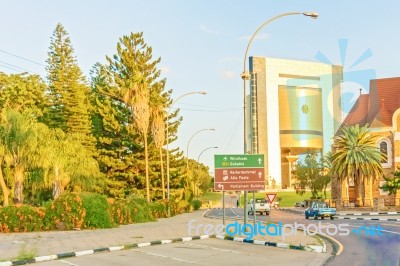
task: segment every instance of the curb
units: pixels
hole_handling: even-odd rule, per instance
[[[291,245],[286,243],[270,242],[268,241],[254,240],[243,238],[235,237],[220,235],[216,235],[210,237],[214,237],[223,240],[228,240],[246,243],[269,246],[277,247],[281,248],[299,250],[313,252],[322,253],[320,252],[326,253],[327,248],[326,245],[325,241],[321,240],[323,244],[322,246],[316,246],[318,245],[312,246],[305,246],[299,245],[301,246]],[[205,212],[204,212],[203,216],[210,219],[221,219],[221,217],[207,216],[208,214],[212,209],[210,209]],[[235,218],[233,218],[229,217],[228,220],[242,220],[242,218],[233,217]]]
[[[372,215],[395,215],[400,214],[400,212],[372,212],[368,213],[353,213],[339,214],[336,215],[340,216],[355,216]]]
[[[22,265],[39,262],[50,261],[54,260],[87,255],[91,255],[96,253],[105,252],[109,252],[123,250],[139,248],[157,245],[161,245],[180,242],[184,242],[188,241],[195,240],[207,239],[213,237],[209,235],[200,235],[202,236],[185,237],[181,238],[177,238],[169,240],[159,240],[153,241],[134,244],[125,245],[121,246],[117,246],[87,250],[75,252],[60,253],[60,254],[44,256],[34,257],[35,258],[25,260],[7,261],[0,262],[0,266]]]
[[[400,222],[400,219],[388,218],[372,218],[356,217],[338,217],[336,216],[337,219],[348,220],[363,220],[380,221],[385,221]]]
[[[226,236],[222,235],[216,235],[215,238],[223,240],[228,240],[236,242],[250,243],[251,244],[269,246],[281,248],[285,249],[289,249],[306,251],[315,252],[319,253],[326,252],[326,245],[324,241],[323,242],[323,246],[305,246],[299,245],[301,246],[292,245],[285,243],[271,242],[267,241],[255,240],[243,238]]]

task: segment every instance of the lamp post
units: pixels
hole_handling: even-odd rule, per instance
[[[199,161],[201,156],[203,153],[204,152],[207,150],[212,149],[216,149],[219,147],[214,146],[216,147],[210,147],[206,148],[200,152],[199,156],[198,157],[197,162],[200,163]],[[198,190],[199,190],[197,185],[196,183],[195,188],[197,191],[197,198],[198,196]],[[198,167],[200,166],[199,164]]]
[[[190,138],[187,145],[186,158],[186,168],[187,180],[188,183],[189,179],[189,162],[188,164],[189,156],[189,147],[190,143],[194,136],[203,131],[207,131],[207,130],[211,131],[215,131],[215,129],[211,128],[207,128],[209,129],[201,129],[195,132]]]
[[[248,153],[247,148],[247,142],[246,121],[246,81],[250,79],[250,73],[246,69],[246,61],[248,56],[248,52],[250,47],[258,32],[271,22],[282,17],[293,15],[302,15],[310,17],[314,19],[318,18],[318,13],[312,12],[287,12],[289,13],[284,13],[276,16],[268,20],[261,25],[253,34],[249,41],[247,46],[243,63],[243,73],[241,73],[241,77],[243,80],[243,95],[244,127],[244,153],[246,154]],[[245,200],[244,209],[244,223],[247,224],[247,191],[244,191],[244,202]],[[250,153],[253,153],[252,149]]]
[[[216,147],[210,147],[206,148],[200,152],[200,153],[197,160],[199,162],[200,157],[203,153],[204,152],[209,149],[213,149],[211,148],[216,149],[219,147],[214,146]]]
[[[170,166],[169,151],[169,114],[170,116],[172,106],[179,100],[184,97],[189,95],[196,94],[206,95],[207,93],[208,92],[200,91],[194,91],[196,92],[192,92],[186,93],[180,96],[175,100],[172,102],[168,109],[167,117],[166,122],[166,139],[167,159],[166,165],[167,179],[167,191],[168,209],[167,207],[168,216],[170,216],[170,207],[169,203],[170,197],[170,171],[169,164]]]

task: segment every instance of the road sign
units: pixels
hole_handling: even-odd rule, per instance
[[[265,184],[264,155],[260,154],[236,154],[232,155],[215,155],[215,172],[214,189],[217,191],[257,191],[265,189]]]
[[[276,193],[267,193],[266,195],[268,199],[270,204],[272,204],[273,203],[275,198],[277,195]]]

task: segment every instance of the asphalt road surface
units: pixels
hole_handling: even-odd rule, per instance
[[[305,265],[319,265],[326,260],[327,254],[282,249],[278,248],[224,240],[213,239],[200,240],[139,248],[129,250],[110,252],[47,262],[35,263],[42,266],[46,265],[57,266],[71,266],[94,265],[98,266],[153,265],[173,266],[178,265],[283,265],[294,265],[298,266]]]
[[[312,223],[317,224],[319,221],[325,228],[332,224],[338,226],[343,225],[350,230],[350,234],[346,236],[335,235],[333,237],[343,245],[343,250],[339,255],[332,258],[327,264],[328,266],[343,265],[350,265],[354,266],[361,265],[400,265],[400,222],[377,221],[359,220],[332,220],[328,219],[324,220],[306,220],[303,213],[304,209],[297,209],[279,210],[273,209],[270,216],[260,215],[256,215],[256,219],[262,221],[269,221],[287,223],[302,223],[307,225]],[[226,209],[225,214],[227,218],[243,218],[243,209],[230,208],[232,209]],[[217,209],[211,211],[208,215],[216,217],[222,217],[222,209]],[[379,235],[376,230],[368,231],[369,228],[380,228],[381,228]],[[253,215],[249,215],[248,223],[252,223],[253,219]]]

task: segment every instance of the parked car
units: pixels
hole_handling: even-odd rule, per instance
[[[255,200],[255,203],[253,203],[253,199],[251,199],[248,205],[248,215],[252,214],[253,216],[254,214],[254,212],[256,212],[260,213],[261,216],[263,212],[264,213],[267,215],[269,215],[270,209],[270,205],[267,199],[260,198]]]
[[[294,207],[305,207],[305,202],[296,202]]]
[[[308,219],[309,217],[313,217],[314,219],[318,219],[319,217],[322,219],[329,217],[332,221],[333,220],[335,215],[336,215],[336,209],[334,208],[329,208],[329,206],[324,202],[313,202],[310,207],[305,210],[305,218]]]

